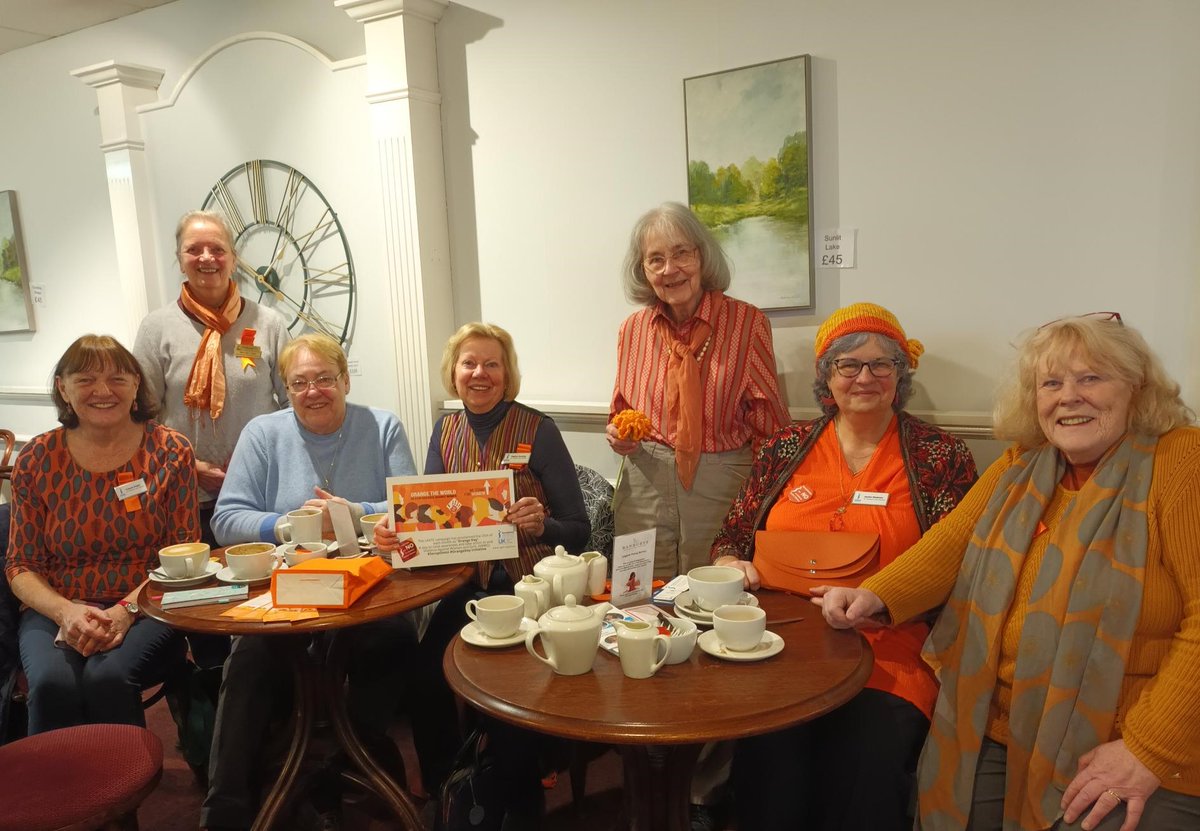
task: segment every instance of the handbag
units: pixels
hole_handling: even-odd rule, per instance
[[[435,831],[500,831],[505,812],[500,772],[495,758],[487,750],[487,735],[481,728],[475,728],[471,733],[457,754],[453,767],[440,791],[440,805],[435,821]]]
[[[753,564],[757,570],[764,588],[779,589],[811,596],[812,587],[820,586],[858,587],[859,583],[879,570],[880,546],[878,533],[815,531],[761,531],[756,531]]]

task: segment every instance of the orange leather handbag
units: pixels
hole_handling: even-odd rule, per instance
[[[756,532],[753,564],[759,573],[763,587],[789,591],[811,596],[811,589],[821,585],[853,587],[879,570],[879,537],[877,533],[832,532],[828,531],[760,531]]]

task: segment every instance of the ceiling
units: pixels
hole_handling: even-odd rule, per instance
[[[164,5],[173,0],[0,0],[0,53],[8,52],[62,35],[126,16],[156,6]]]

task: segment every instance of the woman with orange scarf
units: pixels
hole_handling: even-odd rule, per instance
[[[789,420],[778,386],[770,325],[759,308],[724,295],[731,282],[729,263],[709,229],[683,204],[666,203],[642,216],[634,226],[623,270],[624,290],[629,301],[646,306],[622,322],[618,343],[618,370],[610,410],[610,421],[627,409],[639,410],[649,418],[650,430],[642,441],[622,437],[618,425],[609,423],[606,436],[613,450],[627,459],[614,503],[617,535],[656,528],[654,577],[669,578],[708,563],[710,546],[732,501],[749,470],[751,444],[765,440]]]
[[[161,423],[185,435],[195,449],[202,535],[211,545],[217,545],[209,524],[225,474],[225,469],[243,427],[255,416],[281,409],[288,401],[277,366],[277,357],[290,338],[284,317],[241,296],[232,276],[237,263],[232,233],[220,213],[194,210],[181,217],[176,230],[176,256],[185,279],[178,300],[149,314],[140,325],[133,351],[143,369],[147,391],[160,410]]]

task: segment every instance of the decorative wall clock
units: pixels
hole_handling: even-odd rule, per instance
[[[219,210],[231,225],[238,262],[236,276],[242,281],[241,292],[284,315],[293,334],[307,328],[327,334],[344,345],[351,331],[357,291],[353,262],[347,238],[335,211],[312,181],[290,165],[272,160],[251,160],[232,169],[213,186],[202,205],[205,210]]]

